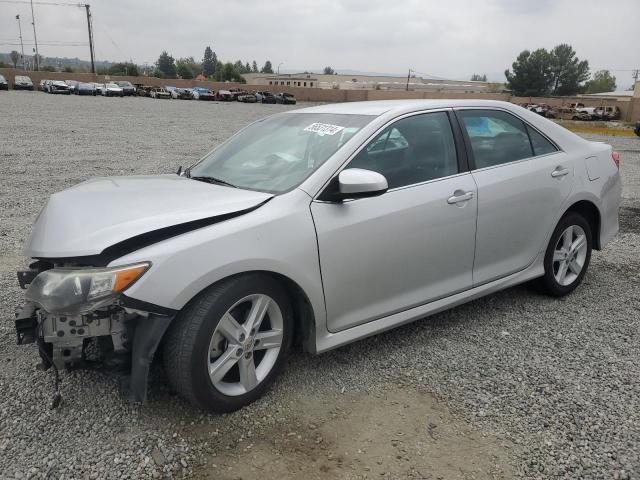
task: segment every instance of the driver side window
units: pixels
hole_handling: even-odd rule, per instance
[[[457,156],[453,134],[446,111],[416,115],[399,120],[385,129],[351,160],[347,168],[361,168],[375,171],[385,176],[391,189],[424,182],[458,173]]]

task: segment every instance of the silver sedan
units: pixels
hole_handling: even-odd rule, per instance
[[[56,368],[96,363],[128,368],[124,391],[134,401],[145,401],[148,370],[157,350],[163,348],[163,362],[172,387],[196,405],[218,412],[234,411],[259,397],[282,369],[291,344],[298,341],[307,352],[319,353],[529,280],[554,297],[569,294],[582,282],[593,249],[601,249],[617,234],[620,194],[619,157],[608,145],[586,141],[543,117],[506,102],[465,100],[415,100],[324,105],[274,115],[251,124],[189,168],[172,175],[98,178],[53,195],[38,217],[25,251],[35,262],[18,276],[26,291],[26,303],[15,321],[19,343],[37,342],[45,365]]]

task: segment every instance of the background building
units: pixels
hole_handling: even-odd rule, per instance
[[[354,90],[362,89],[369,90],[407,90],[407,76],[383,76],[348,74],[338,74],[330,75],[309,73],[277,74],[250,73],[242,75],[249,85],[262,85],[317,88],[329,89]],[[481,93],[498,93],[504,89],[504,84],[478,81],[468,81],[428,78],[413,76],[409,79],[408,90],[413,91],[436,92]]]

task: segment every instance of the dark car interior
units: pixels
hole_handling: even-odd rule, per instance
[[[412,116],[399,121],[382,133],[353,159],[348,167],[368,169],[379,172],[387,178],[390,189],[423,182],[455,174],[458,170],[454,139],[446,114],[436,114]]]

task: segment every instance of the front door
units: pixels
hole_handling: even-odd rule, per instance
[[[335,332],[417,306],[472,287],[477,200],[475,183],[470,173],[459,173],[455,143],[447,112],[435,112],[405,117],[387,127],[353,158],[346,168],[356,167],[377,171],[388,179],[389,191],[377,197],[364,198],[336,203],[313,201],[311,209],[316,227],[329,330]]]

